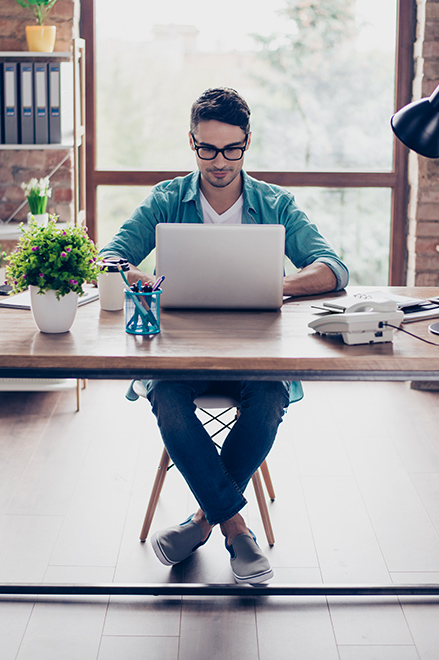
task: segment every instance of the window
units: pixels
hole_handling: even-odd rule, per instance
[[[108,11],[108,0],[83,0],[83,32],[95,63],[94,87],[96,103],[88,114],[95,139],[88,162],[88,217],[97,217],[95,236],[102,245],[109,237],[109,228],[116,229],[142,199],[145,188],[129,190],[120,186],[147,186],[193,169],[194,159],[187,140],[190,104],[205,88],[223,85],[237,88],[252,108],[253,143],[246,156],[245,167],[252,175],[292,188],[303,209],[344,256],[352,274],[351,283],[370,284],[403,283],[405,152],[395,146],[389,120],[395,106],[403,106],[408,85],[407,65],[403,67],[397,55],[409,51],[400,46],[410,38],[410,0],[319,0],[273,0],[269,3],[255,3],[250,0],[223,0],[219,10],[202,0],[168,0],[152,5],[141,0],[125,0],[124,14],[137,20],[118,21],[117,12]],[[95,13],[96,34],[89,31]],[[375,264],[371,281],[370,262]],[[407,20],[397,23],[398,14]],[[341,247],[349,241],[348,252]],[[111,197],[115,203],[103,205]],[[406,88],[400,83],[405,74]],[[398,98],[395,104],[395,78]]]

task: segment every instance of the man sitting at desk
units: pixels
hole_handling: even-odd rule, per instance
[[[147,391],[166,449],[199,503],[199,510],[183,523],[155,533],[151,543],[159,560],[166,565],[173,565],[184,560],[207,541],[214,525],[219,524],[231,556],[232,571],[237,582],[257,583],[269,580],[273,574],[269,561],[261,551],[240,512],[246,503],[244,492],[250,479],[269,453],[286,407],[302,397],[301,383],[251,381],[247,382],[163,381],[146,381]],[[153,283],[156,278],[136,268],[155,246],[155,226],[162,222],[223,223],[282,223],[286,230],[285,253],[300,271],[284,278],[284,296],[302,296],[343,289],[348,283],[348,271],[327,242],[296,204],[293,196],[283,188],[252,179],[243,170],[243,158],[251,143],[250,110],[244,99],[234,90],[227,88],[208,89],[192,106],[189,143],[195,154],[198,172],[158,184],[125,222],[117,234],[102,251],[103,256],[123,257],[130,262],[129,282]],[[229,433],[219,453],[195,413],[194,399],[207,393],[228,394],[240,403],[240,416]]]

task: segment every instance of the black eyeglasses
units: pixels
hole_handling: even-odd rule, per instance
[[[191,134],[195,150],[199,158],[203,160],[214,160],[220,152],[226,160],[233,161],[238,161],[242,158],[247,146],[249,136],[246,134],[244,146],[231,146],[220,149],[210,145],[196,145],[194,134]]]

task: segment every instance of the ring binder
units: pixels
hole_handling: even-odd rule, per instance
[[[61,105],[60,82],[60,63],[49,63],[49,139],[50,143],[61,143]]]
[[[20,110],[20,122],[21,144],[34,144],[34,111],[33,88],[33,63],[20,63],[19,76],[19,94],[20,100],[19,104]]]
[[[17,96],[17,62],[5,62],[3,65],[3,91],[4,101],[3,105],[4,125],[4,144],[15,144],[19,142],[18,129]]]
[[[47,63],[35,63],[34,68],[35,75],[34,77],[35,99],[35,144],[46,144],[49,142],[48,127],[48,96],[47,73]]]

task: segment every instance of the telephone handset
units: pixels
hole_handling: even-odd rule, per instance
[[[392,312],[397,310],[397,302],[383,298],[377,299],[358,298],[353,296],[347,296],[340,298],[336,298],[332,300],[325,301],[323,304],[323,308],[334,312],[344,313],[365,312],[371,311],[382,312]]]
[[[352,345],[359,344],[389,342],[393,340],[393,328],[386,325],[399,325],[404,317],[404,313],[397,310],[397,302],[383,299],[376,300],[372,299],[361,299],[350,297],[326,301],[322,307],[330,312],[310,322],[308,326],[320,334],[341,334],[345,343]]]

